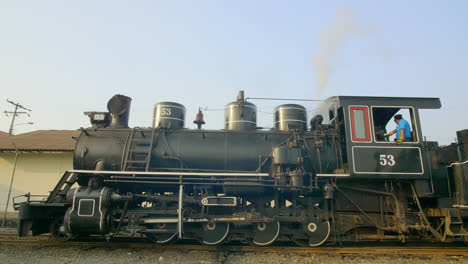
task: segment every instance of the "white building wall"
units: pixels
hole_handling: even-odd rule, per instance
[[[28,193],[42,195],[48,195],[66,170],[72,169],[72,152],[21,152],[18,155],[11,196],[8,211],[12,210],[12,197]],[[15,157],[15,153],[7,152],[0,152],[0,212],[4,212],[11,179]]]

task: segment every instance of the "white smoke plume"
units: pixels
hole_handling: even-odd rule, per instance
[[[328,84],[331,72],[334,70],[333,63],[334,56],[341,47],[345,46],[349,40],[355,37],[363,37],[373,35],[376,31],[374,25],[362,25],[355,21],[354,16],[354,10],[350,8],[337,8],[333,23],[326,27],[321,33],[318,39],[317,48],[318,46],[318,53],[313,57],[312,61],[313,67],[316,73],[317,88],[317,95],[321,95],[327,86]]]

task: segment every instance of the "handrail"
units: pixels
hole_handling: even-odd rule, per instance
[[[67,172],[72,173],[97,174],[112,175],[164,175],[168,176],[169,175],[178,176],[182,175],[193,176],[226,176],[247,177],[268,177],[270,173],[227,173],[217,172],[213,173],[205,172],[171,172],[153,171],[149,172],[131,171],[113,171],[91,170],[70,170]]]

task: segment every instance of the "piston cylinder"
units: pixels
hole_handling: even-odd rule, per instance
[[[154,128],[163,128],[180,129],[184,128],[185,120],[185,116],[186,110],[184,106],[178,103],[172,102],[161,102],[156,104],[154,108],[154,112],[153,125]]]

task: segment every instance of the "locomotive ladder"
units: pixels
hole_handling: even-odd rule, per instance
[[[139,130],[135,127],[131,132],[128,140],[126,144],[126,151],[122,165],[122,170],[125,171],[142,171],[140,170],[148,171],[149,169],[151,158],[151,153],[154,143],[155,134],[156,128],[152,128],[151,135],[152,136],[148,137],[143,130]],[[141,138],[135,138],[136,133],[141,133]]]
[[[155,134],[156,128],[152,128],[151,137],[149,138],[145,135],[143,130],[138,131],[135,127],[131,132],[125,146],[125,152],[124,159],[122,163],[122,171],[131,171],[135,170],[140,171],[144,168],[146,173],[147,171],[148,173],[151,159],[151,154],[155,139]],[[177,229],[178,237],[182,239],[183,227],[182,223],[183,219],[183,184],[179,184],[179,194],[177,214],[178,220]],[[135,138],[135,133],[141,133],[141,138]]]

